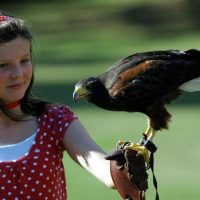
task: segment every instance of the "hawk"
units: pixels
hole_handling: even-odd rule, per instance
[[[171,116],[165,107],[165,105],[170,103],[175,100],[184,92],[191,92],[200,91],[200,51],[193,49],[185,51],[173,50],[144,52],[131,55],[119,61],[108,69],[103,73],[99,75],[81,80],[75,85],[75,89],[73,95],[74,100],[76,101],[82,98],[86,98],[90,102],[101,108],[112,111],[142,112],[148,117],[148,126],[145,132],[146,137],[152,140],[157,131],[168,128],[168,124]]]

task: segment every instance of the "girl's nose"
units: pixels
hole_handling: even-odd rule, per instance
[[[16,65],[15,68],[14,66],[11,72],[11,77],[13,78],[17,78],[21,76],[22,76],[23,72],[21,66],[20,65]]]

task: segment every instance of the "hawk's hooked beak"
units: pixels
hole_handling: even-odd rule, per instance
[[[85,98],[90,94],[89,90],[85,89],[87,88],[79,87],[75,87],[75,89],[73,93],[73,100],[76,102],[81,99]]]

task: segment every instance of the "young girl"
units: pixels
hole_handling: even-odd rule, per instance
[[[55,200],[63,200],[67,199],[66,184],[63,164],[62,160],[65,149],[71,157],[75,161],[109,187],[113,187],[113,182],[110,173],[110,162],[104,159],[106,154],[90,137],[87,132],[78,119],[67,106],[54,104],[32,97],[30,93],[33,83],[32,48],[32,36],[24,21],[7,15],[0,11],[0,110],[0,200],[11,199],[16,200],[20,199]]]

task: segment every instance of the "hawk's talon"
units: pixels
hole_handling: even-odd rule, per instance
[[[132,142],[125,142],[120,140],[120,141],[117,142],[116,147],[118,149],[123,149]]]
[[[129,143],[129,144],[125,146],[125,150],[130,149],[138,152],[137,155],[141,155],[143,156],[145,161],[147,164],[148,166],[150,159],[149,152],[147,148],[144,146],[137,143]]]
[[[117,149],[121,149],[125,150],[129,149],[133,150],[137,152],[137,155],[141,155],[143,156],[145,161],[147,164],[148,166],[150,158],[148,149],[145,146],[138,143],[126,142],[122,141],[118,141],[118,143],[116,145]]]

